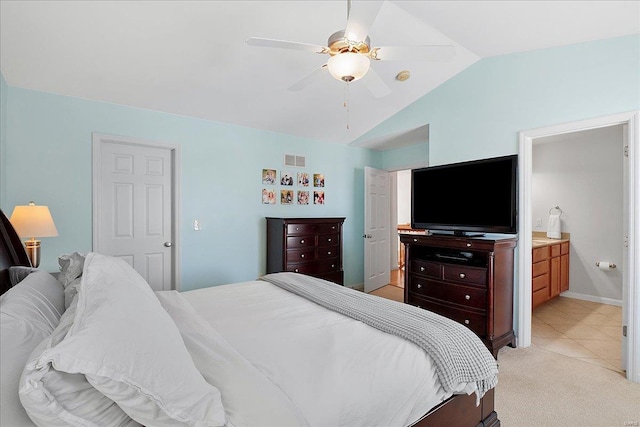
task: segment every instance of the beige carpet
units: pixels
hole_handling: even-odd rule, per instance
[[[502,348],[499,353],[499,382],[496,388],[495,408],[503,427],[543,426],[574,426],[589,427],[640,426],[640,384],[628,382],[620,373],[546,350],[535,346],[523,349]]]

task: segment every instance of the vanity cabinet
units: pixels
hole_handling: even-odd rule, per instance
[[[538,243],[532,250],[532,309],[536,307],[568,290],[569,286],[569,241],[564,241],[556,242],[550,241],[546,243]]]
[[[515,346],[515,337],[513,329],[513,293],[514,249],[516,245],[516,238],[477,238],[435,235],[400,234],[400,240],[405,246],[405,302],[450,318],[466,326],[478,335],[496,358],[500,348],[506,345]]]
[[[328,280],[342,285],[344,281],[344,275],[342,263],[342,228],[345,218],[281,218],[267,217],[267,273],[286,272],[296,272]]]

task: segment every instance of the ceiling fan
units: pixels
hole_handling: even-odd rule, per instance
[[[253,37],[246,40],[247,44],[251,46],[292,49],[330,55],[329,61],[291,86],[288,90],[299,91],[311,83],[327,69],[334,78],[348,83],[356,81],[369,74],[368,78],[363,81],[374,97],[378,98],[388,95],[391,91],[389,87],[374,70],[370,68],[371,61],[416,60],[444,61],[449,60],[455,55],[455,48],[451,45],[384,46],[380,47],[372,47],[368,33],[384,1],[357,2],[352,6],[351,0],[347,0],[347,24],[345,29],[335,32],[328,38],[327,46],[316,45],[291,41]]]

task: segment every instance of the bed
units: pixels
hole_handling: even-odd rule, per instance
[[[500,426],[493,404],[497,363],[478,338],[456,323],[443,318],[432,319],[434,326],[445,328],[440,341],[426,342],[426,336],[440,334],[424,331],[420,309],[371,296],[321,280],[283,272],[256,280],[178,293],[174,291],[154,292],[123,260],[92,253],[61,255],[61,271],[57,279],[45,271],[29,269],[25,251],[6,217],[1,214],[0,283],[6,291],[0,299],[2,311],[2,425],[71,425],[316,426]]]

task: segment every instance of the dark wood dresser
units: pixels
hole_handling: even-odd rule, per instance
[[[513,329],[513,297],[514,249],[517,243],[517,237],[497,238],[402,234],[400,240],[405,246],[405,303],[420,307],[450,318],[467,326],[480,337],[495,357],[502,346],[509,345],[515,348],[515,335]]]
[[[343,285],[344,281],[344,274],[342,264],[342,228],[345,218],[279,218],[267,217],[267,273],[284,272],[282,271],[296,272],[324,279]]]

